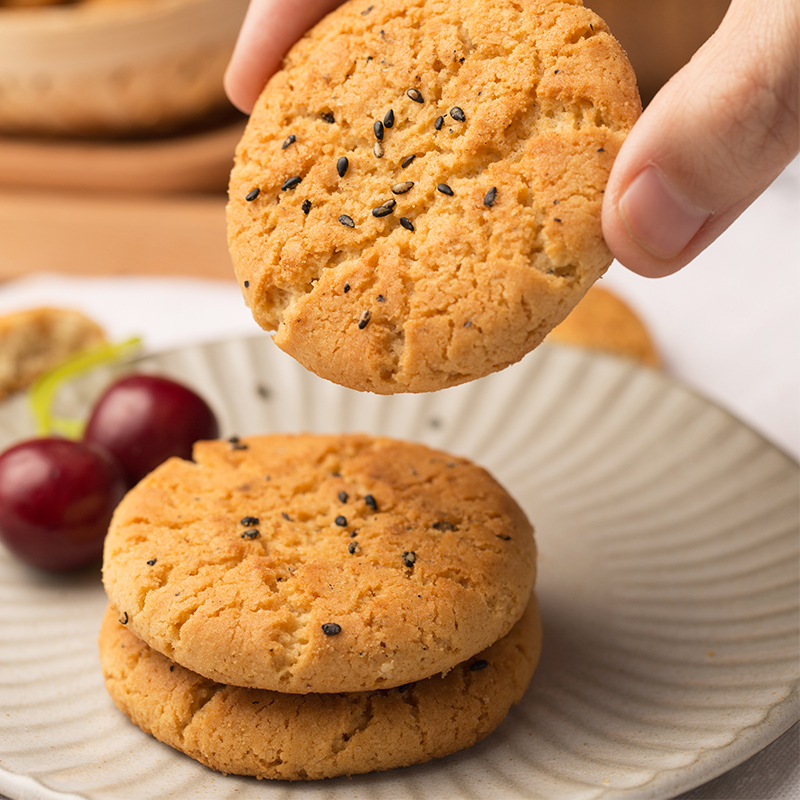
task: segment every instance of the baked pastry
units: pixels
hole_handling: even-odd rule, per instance
[[[143,730],[210,767],[223,772],[289,780],[307,780],[368,772],[421,763],[470,746],[498,727],[512,705],[520,701],[539,661],[541,628],[536,600],[532,598],[523,616],[503,638],[443,676],[438,675],[393,689],[359,693],[296,695],[221,685],[178,666],[140,641],[109,608],[100,632],[100,653],[107,689],[118,707]]]
[[[592,349],[631,359],[648,366],[657,368],[661,366],[661,356],[653,338],[642,320],[630,306],[615,293],[594,285],[568,316],[547,336],[547,341]]]
[[[0,316],[0,399],[29,386],[41,375],[82,350],[102,343],[107,339],[100,325],[77,310],[52,307],[40,307],[7,314]]]
[[[282,68],[262,91],[237,150],[229,187],[228,239],[236,274],[246,302],[260,326],[273,333],[276,344],[316,374],[351,388],[381,393],[433,391],[477,378],[518,361],[564,318],[612,261],[601,232],[600,210],[607,177],[620,146],[641,111],[635,77],[623,51],[598,15],[573,0],[383,0],[352,0],[331,13],[290,51]]]
[[[397,686],[451,670],[506,634],[523,613],[535,581],[535,547],[531,526],[519,506],[486,471],[465,460],[417,444],[353,434],[334,436],[304,434],[261,436],[196,444],[193,462],[171,458],[143,480],[118,505],[105,542],[103,577],[108,597],[130,630],[154,649],[196,673],[222,683],[294,693],[367,691]]]

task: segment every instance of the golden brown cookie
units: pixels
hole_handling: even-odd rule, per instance
[[[197,673],[221,682],[290,693],[364,691],[400,685],[449,670],[506,634],[525,609],[535,578],[535,547],[530,524],[517,504],[486,471],[465,460],[417,444],[364,436],[275,435],[196,444],[195,463],[172,458],[144,479],[117,507],[104,547],[104,583],[110,599],[134,633],[159,652]]]
[[[575,346],[584,347],[633,359],[651,367],[661,367],[661,357],[657,347],[645,324],[632,308],[618,296],[609,290],[593,286],[567,317],[548,336],[546,341]]]
[[[447,673],[393,689],[362,693],[290,695],[262,690],[238,688],[215,683],[177,665],[150,648],[119,622],[110,607],[100,633],[100,653],[107,688],[117,706],[143,730],[204,764],[222,772],[277,779],[306,780],[376,771],[425,762],[470,746],[498,727],[512,705],[520,701],[537,665],[541,644],[541,627],[536,601],[532,598],[522,618],[505,637]]]
[[[380,393],[431,391],[462,383],[508,366],[539,344],[612,262],[599,223],[602,195],[614,158],[641,109],[634,75],[624,53],[599,17],[574,0],[351,0],[326,18],[294,47],[261,95],[237,150],[229,187],[228,242],[243,296],[260,326],[275,333],[276,344],[318,375],[352,388]]]
[[[79,311],[52,307],[42,307],[15,312],[0,316],[0,400],[15,391],[25,388],[41,375],[82,350],[105,341],[105,333],[99,325]]]

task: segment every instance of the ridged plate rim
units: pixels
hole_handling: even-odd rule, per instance
[[[0,551],[0,788],[10,798],[239,798],[460,798],[474,797],[666,800],[716,777],[759,751],[800,719],[798,504],[798,464],[728,413],[657,372],[618,358],[546,344],[518,364],[488,378],[432,395],[375,396],[355,393],[316,378],[276,349],[268,337],[255,336],[149,354],[133,362],[134,368],[171,374],[198,388],[218,411],[224,435],[260,432],[362,430],[422,441],[473,458],[494,473],[520,501],[536,526],[540,552],[538,589],[545,629],[543,661],[525,698],[496,732],[470,750],[430,764],[381,774],[309,784],[271,783],[217,775],[144,735],[114,709],[102,685],[94,640],[105,603],[96,571],[70,578],[46,578],[20,566]],[[95,372],[68,385],[59,400],[65,413],[81,412],[123,366]],[[32,433],[24,396],[0,405],[0,448]]]

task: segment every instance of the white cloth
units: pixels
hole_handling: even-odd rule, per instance
[[[614,263],[603,281],[637,310],[653,333],[666,362],[666,369],[675,379],[722,406],[797,459],[800,455],[800,186],[800,163],[797,159],[725,235],[679,274],[659,280],[642,279]],[[149,351],[258,332],[235,283],[163,278],[71,278],[53,273],[0,284],[0,313],[43,304],[80,308],[104,326],[114,341],[141,334]],[[741,766],[684,796],[685,800],[784,800],[800,797],[797,726],[791,732]]]

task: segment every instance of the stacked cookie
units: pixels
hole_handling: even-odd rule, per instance
[[[196,759],[222,772],[294,780],[360,773],[423,762],[469,746],[494,729],[525,690],[538,661],[541,633],[533,592],[535,548],[532,529],[520,507],[487,472],[468,461],[416,444],[362,435],[317,436],[304,433],[197,443],[194,462],[171,459],[145,478],[119,505],[106,540],[103,581],[111,604],[99,640],[107,687],[116,704],[141,728]]]

